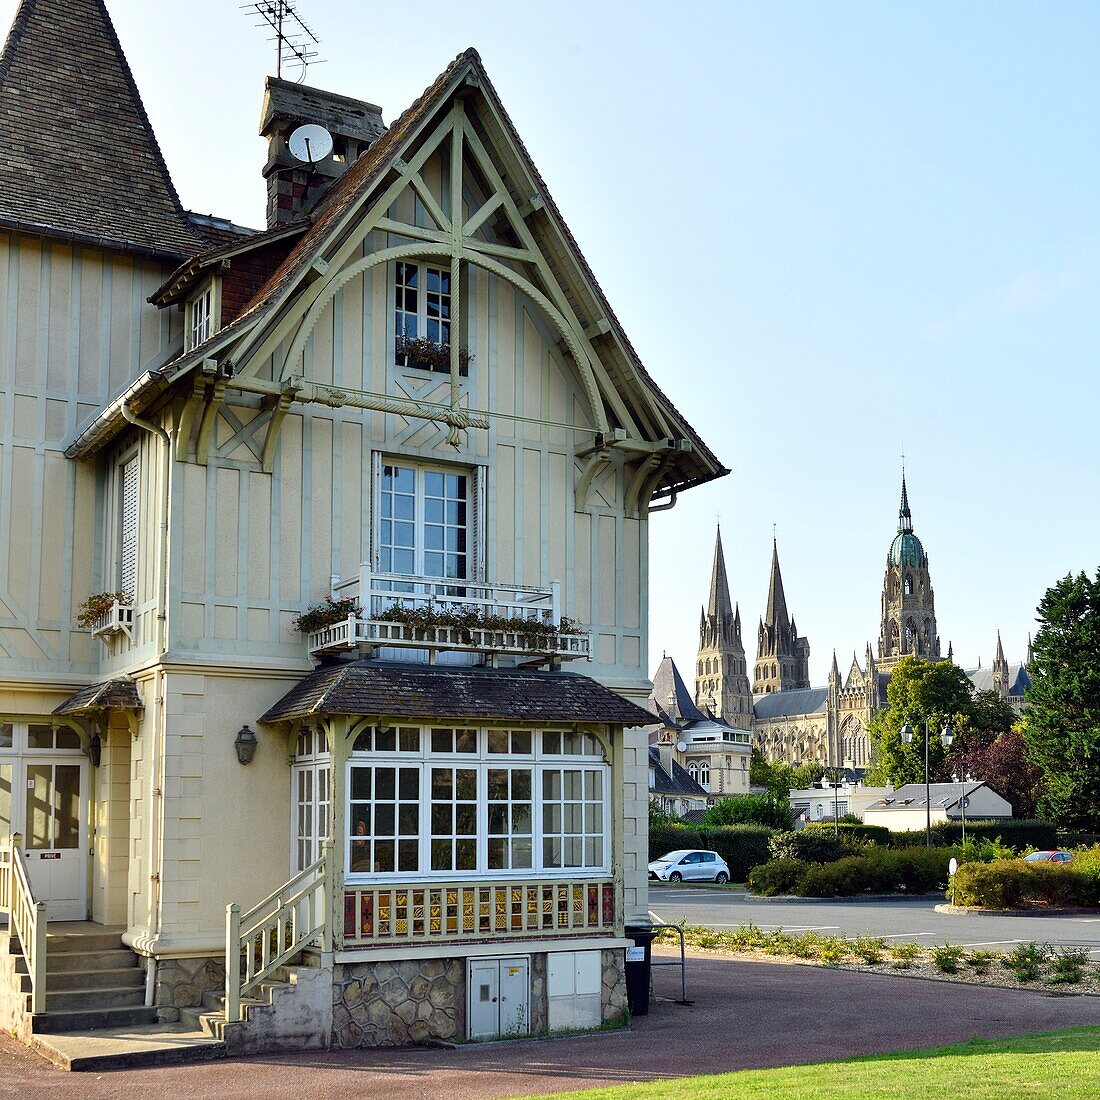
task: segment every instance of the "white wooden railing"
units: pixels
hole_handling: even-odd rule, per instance
[[[241,913],[239,905],[234,903],[227,906],[226,923],[226,979],[225,1017],[228,1023],[242,1019],[241,1001],[274,972],[306,947],[315,943],[324,954],[332,951],[329,911],[331,895],[331,841],[324,840],[320,858],[247,912]]]
[[[591,639],[589,633],[561,633],[560,583],[554,580],[548,589],[516,585],[373,572],[367,564],[361,565],[358,577],[345,581],[333,577],[332,598],[356,598],[362,612],[309,634],[310,655],[364,645],[439,650],[457,650],[525,655],[536,653],[563,659],[591,659]],[[457,614],[474,611],[481,617],[531,621],[555,629],[555,633],[538,636],[520,629],[494,629],[479,624],[475,618],[467,626],[417,625],[379,617],[398,604],[411,611],[426,609]]]
[[[22,836],[15,833],[0,850],[0,911],[8,913],[9,923],[8,935],[14,933],[18,938],[31,982],[30,1011],[35,1014],[45,1013],[46,1000],[46,940],[47,930],[46,903],[35,899],[21,848]]]
[[[490,935],[496,938],[523,938],[534,934],[611,933],[615,930],[614,882],[609,878],[560,881],[449,883],[397,886],[345,886],[343,945],[350,948],[386,944],[447,942]]]
[[[125,633],[132,641],[133,635],[133,628],[134,610],[132,604],[120,602],[116,599],[111,607],[102,613],[92,625],[91,634],[104,640],[118,633]]]

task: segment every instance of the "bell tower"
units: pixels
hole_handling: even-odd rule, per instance
[[[701,612],[699,631],[700,635],[696,669],[695,704],[702,710],[708,710],[734,728],[748,729],[751,721],[751,704],[744,646],[742,642],[739,609],[732,607],[719,528],[717,532],[708,604]]]
[[[758,650],[754,671],[753,694],[759,694],[810,688],[808,665],[810,646],[807,638],[798,636],[796,622],[788,614],[776,543],[774,539],[767,609],[758,626]]]
[[[928,557],[919,538],[914,533],[905,477],[903,472],[897,534],[888,551],[881,603],[881,619],[878,667],[891,669],[902,656],[912,655],[931,660],[940,659],[940,640],[938,636]]]

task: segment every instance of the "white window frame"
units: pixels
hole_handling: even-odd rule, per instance
[[[422,726],[418,750],[394,751],[353,750],[346,765],[346,809],[344,869],[347,882],[359,885],[395,882],[422,882],[463,880],[554,879],[609,876],[611,872],[611,770],[599,739],[590,734],[579,734],[565,730],[533,730],[531,752],[489,752],[489,728],[452,725]],[[369,802],[373,822],[375,799],[353,799],[354,769],[365,767],[415,767],[419,770],[418,871],[352,871],[353,844],[362,842],[352,804]],[[601,823],[599,863],[567,867],[549,866],[544,858],[544,840],[561,832],[548,832],[544,826],[543,776],[561,770],[582,772],[581,787],[585,790],[584,772],[599,772],[600,797],[586,800],[598,804]],[[477,783],[475,867],[469,870],[432,869],[432,768],[474,769]],[[489,813],[488,778],[490,770],[529,770],[531,777],[531,867],[489,868]],[[432,728],[474,732],[476,740],[476,752],[432,752]],[[573,740],[574,752],[554,751],[549,747],[555,736]],[[364,723],[353,735],[353,744],[373,723]],[[526,833],[508,834],[526,838]]]
[[[438,347],[449,347],[454,337],[453,290],[433,292],[428,289],[429,275],[434,272],[450,281],[451,275],[449,264],[427,261],[399,260],[394,262],[390,279],[394,333],[394,363],[397,368],[445,374],[449,374],[450,366],[422,365],[410,360],[408,356],[397,351],[397,344],[402,337],[429,339],[429,322],[437,320],[441,328],[446,327],[447,340],[432,340]],[[429,316],[428,305],[431,296],[438,296],[442,308],[442,299],[446,298],[447,318]],[[407,282],[398,280],[409,268],[417,269],[416,286],[411,288]],[[411,290],[416,296],[416,311],[406,308],[407,301],[406,294]],[[464,377],[468,375],[468,366],[461,365],[459,374]]]
[[[194,294],[186,300],[184,314],[184,350],[189,351],[209,338],[219,328],[220,312],[220,287],[218,278],[211,278]]]
[[[114,571],[117,591],[125,593],[131,603],[135,603],[138,574],[138,539],[140,526],[141,484],[140,453],[136,447],[119,457],[116,468],[117,519],[117,556]]]

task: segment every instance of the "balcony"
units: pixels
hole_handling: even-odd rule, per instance
[[[560,585],[556,581],[547,589],[372,572],[365,564],[357,578],[346,582],[334,578],[332,599],[356,598],[361,612],[308,634],[309,654],[315,656],[366,647],[388,647],[427,650],[432,660],[438,651],[461,651],[497,655],[511,655],[547,661],[591,659],[591,635],[577,631],[560,615]]]
[[[447,943],[489,936],[496,938],[525,938],[565,935],[609,935],[615,932],[614,882],[608,878],[563,881],[454,883],[389,886],[345,886],[343,944],[347,948],[402,944]]]
[[[91,628],[92,637],[98,637],[108,645],[111,638],[119,634],[125,634],[132,642],[133,638],[133,626],[134,610],[132,604],[125,603],[115,600],[111,606],[97,617]]]

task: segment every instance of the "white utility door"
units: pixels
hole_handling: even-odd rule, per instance
[[[16,768],[20,793],[23,797],[23,849],[32,886],[37,899],[47,903],[47,918],[52,921],[86,920],[87,916],[87,873],[88,827],[86,811],[88,773],[85,759],[55,758],[21,758]]]
[[[471,959],[468,965],[468,1023],[469,1039],[494,1039],[502,1036],[527,1034],[530,1029],[529,1013],[530,973],[528,956],[511,958]]]

